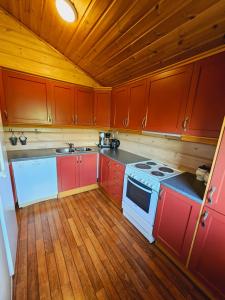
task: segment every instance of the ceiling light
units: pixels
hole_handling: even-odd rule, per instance
[[[76,10],[74,6],[71,2],[70,0],[56,0],[56,7],[58,12],[62,19],[66,21],[71,23],[75,21],[77,18],[77,14]]]

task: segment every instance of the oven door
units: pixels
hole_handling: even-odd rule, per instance
[[[134,179],[129,176],[128,175],[127,180],[126,197],[146,213],[149,213],[151,197],[152,195],[152,189]]]

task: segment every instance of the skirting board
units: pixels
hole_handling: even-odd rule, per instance
[[[92,190],[100,188],[99,187],[98,183],[94,184],[83,187],[73,189],[61,192],[58,193],[58,198],[66,197],[69,196]]]

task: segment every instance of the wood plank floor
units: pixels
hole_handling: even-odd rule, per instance
[[[98,189],[78,195],[36,204],[19,210],[18,214],[20,226],[17,262],[17,270],[14,282],[14,299],[18,300],[29,299],[133,299],[180,299],[208,299],[158,250],[157,246],[152,245],[125,219],[121,213]]]

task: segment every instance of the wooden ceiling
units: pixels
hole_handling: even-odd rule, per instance
[[[73,0],[78,13],[78,19],[76,23],[70,24],[61,20],[56,10],[54,0],[0,0],[1,6],[44,40],[62,53],[104,86],[113,86],[143,75],[210,49],[225,44],[225,0],[160,0]]]

